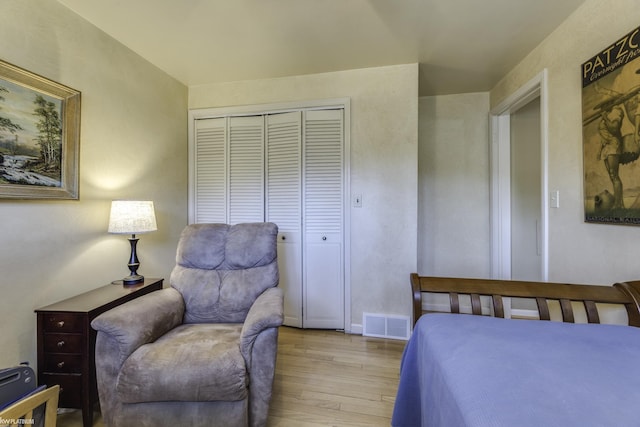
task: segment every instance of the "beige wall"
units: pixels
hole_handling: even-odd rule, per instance
[[[509,95],[544,69],[548,69],[549,147],[549,191],[558,190],[560,194],[560,208],[549,210],[549,281],[561,281],[610,284],[615,281],[627,280],[640,278],[640,267],[636,255],[640,246],[640,228],[631,226],[588,224],[583,222],[582,118],[581,107],[581,64],[613,43],[640,24],[640,9],[636,0],[587,0],[578,10],[504,78],[491,92],[491,105],[496,106]]]
[[[0,368],[24,361],[36,363],[35,341],[36,329],[34,309],[99,286],[126,275],[129,246],[124,236],[106,234],[110,200],[119,198],[154,199],[159,231],[141,236],[139,247],[142,275],[167,278],[173,265],[178,235],[186,223],[187,175],[187,88],[112,39],[55,1],[47,0],[3,0],[0,4],[0,14],[3,18],[0,28],[0,59],[21,67],[81,91],[82,101],[80,164],[80,197],[78,201],[0,200],[0,237],[0,312],[4,321],[0,339]]]
[[[351,323],[355,332],[361,325],[363,312],[395,314],[410,314],[409,274],[416,270],[417,188],[418,64],[410,64],[285,78],[198,86],[189,88],[189,105],[190,109],[349,97],[351,101],[351,194],[362,194],[363,208],[351,208]]]
[[[489,93],[471,93],[444,96],[422,97],[419,104],[419,155],[418,273],[425,275],[467,277],[490,277],[489,240],[489,164],[488,127]]]

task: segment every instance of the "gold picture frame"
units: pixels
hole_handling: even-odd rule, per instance
[[[80,126],[80,92],[3,61],[0,61],[0,198],[19,199],[78,199]]]

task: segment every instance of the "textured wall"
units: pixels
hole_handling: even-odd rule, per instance
[[[581,87],[581,64],[613,43],[633,29],[640,25],[640,9],[636,0],[588,0],[539,46],[535,49],[491,91],[491,105],[495,106],[546,67],[548,71],[549,145],[549,191],[558,190],[560,194],[560,208],[549,210],[549,281],[555,281],[609,284],[616,281],[636,279],[640,278],[640,265],[637,261],[636,254],[640,245],[640,228],[632,226],[588,224],[584,223],[583,194]]]
[[[423,275],[466,277],[489,277],[490,272],[489,241],[489,164],[488,127],[489,93],[473,93],[420,98],[419,125],[419,168],[418,265],[418,272]]]
[[[410,64],[285,78],[198,86],[189,88],[189,108],[202,108],[347,97],[351,99],[351,192],[363,195],[363,208],[351,208],[351,322],[356,332],[361,325],[363,311],[368,312],[409,315],[410,308],[409,274],[416,269],[417,190],[418,64]]]
[[[0,311],[3,315],[3,330],[0,336],[0,368],[24,361],[36,362],[35,342],[36,332],[34,309],[97,287],[126,276],[129,247],[126,237],[106,234],[111,199],[141,198],[154,200],[159,231],[142,236],[139,246],[142,275],[167,277],[174,263],[175,249],[179,233],[186,223],[187,173],[187,88],[55,1],[47,0],[3,0],[0,4],[0,16],[4,17],[0,31],[0,59],[81,91],[82,97],[80,160],[80,201],[0,200],[0,237]]]

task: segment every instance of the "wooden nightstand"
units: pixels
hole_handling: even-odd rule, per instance
[[[93,409],[98,400],[95,369],[95,349],[96,331],[91,328],[90,324],[93,319],[103,312],[148,293],[161,289],[163,285],[163,279],[145,279],[143,283],[126,287],[121,284],[110,284],[65,300],[34,310],[37,314],[37,368],[39,384],[60,385],[59,407],[82,409],[83,425],[89,427],[93,426]]]

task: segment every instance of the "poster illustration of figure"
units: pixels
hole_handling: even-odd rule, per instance
[[[585,222],[640,225],[640,131],[640,27],[629,33],[583,64],[582,69],[583,86],[582,91],[583,147]]]

